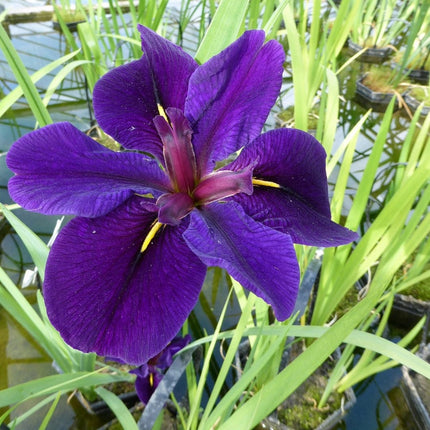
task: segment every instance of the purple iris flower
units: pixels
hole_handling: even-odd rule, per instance
[[[184,338],[180,337],[175,337],[160,353],[153,357],[146,363],[129,372],[137,375],[135,383],[137,393],[142,403],[147,404],[150,398],[158,386],[164,375],[164,372],[170,367],[173,362],[173,356],[188,344],[191,339],[187,334]]]
[[[182,49],[140,25],[143,54],[142,58],[108,72],[95,85],[93,100],[95,114],[100,127],[127,150],[114,152],[102,146],[69,123],[59,123],[47,126],[23,136],[11,148],[7,157],[8,167],[17,174],[8,182],[11,197],[26,209],[47,214],[71,214],[76,216],[62,230],[53,245],[47,262],[44,291],[48,315],[67,343],[82,351],[92,351],[138,365],[159,353],[177,333],[197,301],[208,266],[218,266],[227,270],[242,285],[270,304],[279,321],[289,317],[293,309],[298,289],[300,274],[293,243],[317,246],[338,246],[354,240],[357,235],[330,220],[324,149],[312,136],[299,130],[280,129],[261,134],[261,130],[280,89],[285,55],[280,44],[273,40],[266,43],[264,31],[249,31],[220,53],[201,66]],[[238,154],[233,162],[221,163],[234,153]]]

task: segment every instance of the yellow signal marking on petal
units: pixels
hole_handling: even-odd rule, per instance
[[[281,188],[281,186],[275,182],[263,180],[253,178],[252,181],[253,185],[266,186],[276,188]]]
[[[141,252],[142,253],[146,250],[156,234],[163,224],[157,221],[157,222],[154,223],[147,235],[142,245],[140,253]]]
[[[153,374],[151,373],[149,373],[149,382],[151,387],[155,386],[154,385],[154,381]]]
[[[165,111],[162,105],[158,103],[157,102],[158,111],[160,116],[162,116],[168,123],[169,121],[169,120]]]

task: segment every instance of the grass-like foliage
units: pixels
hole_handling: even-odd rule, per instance
[[[411,0],[399,3],[393,0],[342,1],[339,7],[324,9],[321,0],[315,0],[311,11],[306,1],[242,0],[204,0],[196,2],[182,0],[175,24],[168,20],[169,0],[129,0],[126,13],[123,2],[112,0],[106,5],[101,0],[77,1],[73,7],[82,20],[75,35],[68,29],[64,10],[73,8],[69,1],[63,0],[53,6],[68,47],[68,53],[30,76],[4,28],[0,25],[0,46],[18,85],[0,101],[0,117],[4,117],[23,95],[33,115],[35,128],[51,124],[50,100],[70,73],[80,71],[91,93],[97,80],[112,68],[139,58],[141,53],[136,24],[140,23],[181,44],[192,23],[198,21],[195,59],[202,64],[235,40],[247,29],[264,28],[267,37],[286,40],[294,93],[294,125],[307,131],[310,110],[318,106],[317,136],[327,152],[327,174],[334,182],[331,201],[332,219],[361,234],[358,243],[325,249],[322,257],[317,249],[296,245],[297,256],[302,268],[301,294],[308,293],[309,276],[314,280],[321,265],[312,308],[305,306],[283,324],[274,320],[268,305],[252,294],[246,295],[242,286],[233,279],[221,314],[214,313],[202,294],[202,304],[215,328],[208,334],[191,316],[182,330],[201,334],[178,355],[201,348],[203,355],[199,369],[190,363],[186,370],[188,410],[172,397],[177,407],[180,427],[187,430],[232,429],[252,429],[290,395],[341,345],[343,352],[320,402],[322,407],[332,390],[343,391],[365,378],[401,363],[430,378],[430,365],[406,348],[424,325],[423,319],[397,344],[382,338],[392,307],[394,294],[429,280],[430,240],[430,137],[430,116],[421,122],[419,109],[410,121],[390,186],[379,203],[380,208],[371,221],[365,220],[369,202],[376,187],[390,126],[393,120],[394,100],[380,120],[373,146],[352,197],[348,191],[361,128],[371,117],[370,111],[361,117],[335,148],[334,142],[339,114],[339,54],[348,37],[369,47],[398,42],[403,36],[407,41],[401,69],[412,65],[415,37],[427,31],[420,48],[428,51],[430,37],[425,26],[427,14],[422,10],[412,17],[420,1]],[[12,411],[27,400],[36,398],[40,401],[11,424],[18,425],[42,407],[51,404],[42,427],[46,426],[54,412],[60,397],[75,390],[104,399],[126,429],[145,428],[141,421],[137,424],[121,400],[105,388],[108,383],[134,380],[135,376],[97,363],[95,354],[84,354],[69,347],[48,321],[42,293],[37,292],[37,308],[32,307],[5,271],[0,267],[0,304],[30,335],[58,366],[62,373],[34,380],[0,391],[0,407],[11,406],[0,421],[7,420]],[[21,239],[32,258],[42,281],[49,247],[6,206],[1,204],[0,211]],[[298,358],[280,371],[283,350],[296,338],[306,338],[308,347]],[[368,281],[361,299],[345,310],[339,319],[335,319],[341,301],[364,277]],[[227,308],[233,297],[238,302],[241,310],[235,330],[225,330],[223,324]],[[240,377],[231,381],[240,346],[245,339],[249,344],[248,360],[242,367]],[[61,67],[43,95],[38,90],[35,83]],[[375,333],[368,332],[376,314],[383,314]],[[357,346],[364,350],[359,360],[352,364]],[[214,357],[220,346],[224,354],[221,362]],[[214,272],[214,286],[222,275]],[[162,425],[158,419],[153,428]],[[407,264],[407,272],[400,271]]]

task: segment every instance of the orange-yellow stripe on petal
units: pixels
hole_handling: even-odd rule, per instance
[[[146,250],[158,231],[164,225],[158,221],[154,223],[143,242],[140,252],[142,253]]]
[[[282,188],[279,184],[275,183],[275,182],[263,180],[253,178],[252,180],[252,184],[254,185],[261,186],[266,186],[276,188]]]
[[[150,386],[153,387],[154,387],[154,380],[153,373],[149,373],[149,378]]]
[[[169,121],[169,120],[165,110],[161,104],[157,103],[158,111],[160,116],[162,116],[168,123]]]

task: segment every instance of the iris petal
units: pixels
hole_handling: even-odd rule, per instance
[[[141,245],[157,215],[157,206],[138,197],[134,197],[107,216],[93,219],[75,218],[61,231],[53,246],[48,259],[44,289],[47,310],[51,321],[69,345],[86,352],[93,351],[99,354],[118,358],[128,363],[140,365],[159,353],[177,333],[197,301],[206,270],[205,266],[189,249],[182,237],[187,222],[175,228],[168,226],[159,231],[144,253],[140,252]]]
[[[191,213],[191,222],[184,234],[185,239],[192,250],[206,265],[222,267],[245,287],[272,305],[276,316],[280,321],[286,319],[292,312],[297,294],[300,276],[298,265],[294,248],[290,237],[255,221],[246,215],[238,204],[231,202],[229,203],[214,203]]]
[[[237,159],[225,168],[239,170],[250,164],[254,163],[253,175],[259,179],[271,181],[280,185],[280,189],[262,186],[255,186],[253,196],[237,195],[231,198],[241,204],[247,214],[256,220],[290,235],[295,243],[316,246],[336,246],[346,244],[358,238],[357,234],[331,221],[325,163],[326,154],[320,143],[309,134],[299,130],[291,129],[280,129],[267,132],[256,139],[242,150]]]
[[[151,75],[158,102],[165,109],[172,107],[184,110],[186,96],[188,89],[188,84],[190,77],[198,66],[196,61],[180,47],[167,40],[148,28],[138,24],[138,29],[141,35],[142,46],[142,50],[151,70]]]
[[[255,220],[279,231],[290,235],[294,243],[322,247],[329,247],[343,245],[359,238],[357,234],[342,226],[333,222],[330,218],[323,215],[315,210],[306,202],[299,198],[294,194],[287,191],[271,188],[264,188],[254,187],[254,191],[253,195],[249,196],[242,194],[234,196],[231,199],[240,204],[246,213]]]
[[[252,31],[246,33],[223,51],[198,68],[191,76],[185,108],[185,114],[190,121],[194,132],[193,139],[197,160],[202,176],[212,170],[215,161],[224,159],[229,155],[251,141],[259,135],[266,119],[278,95],[282,80],[282,66],[285,56],[282,46],[277,42],[272,40],[264,45],[265,35],[263,31]]]
[[[235,161],[224,168],[232,170],[239,170],[253,163],[254,168],[253,174],[255,178],[274,182],[283,187],[288,193],[297,197],[323,216],[330,217],[326,171],[326,154],[324,148],[313,136],[300,130],[284,128],[270,131],[261,135],[243,149]]]
[[[26,209],[46,214],[68,214],[92,217],[104,215],[122,203],[135,193],[141,194],[152,193],[156,196],[169,189],[168,178],[154,161],[138,153],[114,152],[104,147],[68,123],[57,123],[32,132],[19,139],[11,148],[7,156],[8,167],[17,174],[9,182],[9,191],[12,198]]]
[[[109,134],[126,148],[149,152],[162,161],[162,145],[152,120],[159,113],[157,104],[161,104],[164,108],[172,107],[183,109],[187,92],[189,77],[198,65],[194,59],[177,46],[158,35],[151,30],[139,25],[138,28],[141,34],[143,54],[141,59],[116,68],[105,74],[96,84],[93,95],[93,102],[96,119],[105,132]]]

